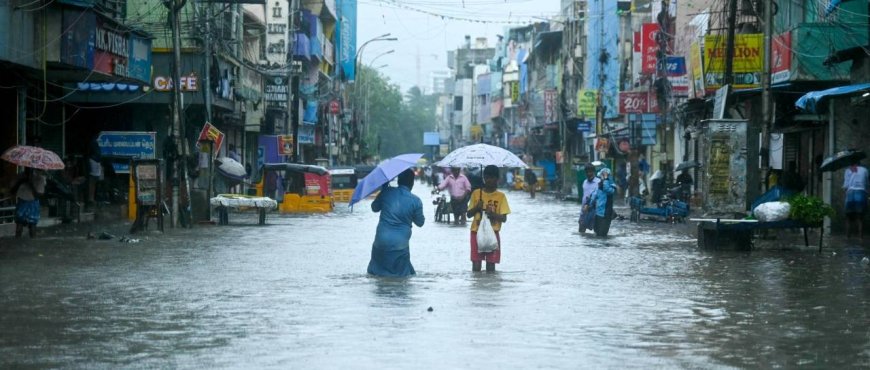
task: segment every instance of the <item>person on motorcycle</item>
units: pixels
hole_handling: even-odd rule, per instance
[[[680,175],[676,178],[676,182],[680,185],[680,200],[687,202],[691,193],[691,188],[693,184],[693,180],[691,176],[688,172],[688,170],[683,170]]]

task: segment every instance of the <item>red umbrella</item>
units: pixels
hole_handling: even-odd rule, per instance
[[[5,151],[0,158],[16,165],[26,167],[47,170],[57,170],[64,169],[65,165],[59,156],[54,152],[38,147],[22,145],[18,145]]]

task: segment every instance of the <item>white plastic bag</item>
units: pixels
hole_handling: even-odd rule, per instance
[[[481,220],[476,234],[478,251],[480,253],[487,253],[498,249],[498,241],[494,230],[489,219],[485,213],[481,213]]]
[[[788,218],[790,211],[790,205],[786,202],[767,202],[759,205],[755,208],[754,213],[757,219],[762,222],[782,221]]]

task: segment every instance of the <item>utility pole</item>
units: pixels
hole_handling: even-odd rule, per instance
[[[761,157],[762,181],[763,182],[762,189],[766,189],[767,179],[770,172],[769,162],[770,156],[769,150],[770,142],[770,130],[772,126],[773,116],[774,113],[772,109],[773,101],[771,86],[771,42],[773,31],[772,0],[764,0],[763,17],[763,29],[764,41],[762,83],[762,113],[763,117],[761,145],[760,153]]]
[[[180,158],[175,158],[173,164],[166,164],[174,167],[172,182],[172,228],[178,226],[180,207],[179,197],[180,193],[179,188],[181,180],[179,177],[180,173],[184,178],[186,184],[187,183],[186,158],[186,147],[184,144],[184,127],[182,114],[180,77],[181,49],[180,23],[179,18],[180,11],[186,3],[187,0],[164,0],[163,4],[169,9],[170,13],[173,42],[173,52],[172,77],[173,81],[172,118],[172,136],[175,141],[177,153],[180,153]],[[189,186],[188,188],[188,202],[189,204]]]
[[[725,60],[725,72],[722,86],[732,84],[733,84],[733,61],[734,55],[735,33],[736,22],[737,4],[737,0],[729,0],[728,18],[727,25],[726,53]]]

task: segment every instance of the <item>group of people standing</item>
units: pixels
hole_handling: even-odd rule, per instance
[[[485,261],[487,273],[495,271],[495,265],[500,263],[501,242],[499,234],[502,224],[506,222],[510,209],[506,196],[497,189],[499,178],[499,168],[495,166],[486,166],[483,170],[483,186],[472,190],[471,182],[456,167],[436,188],[441,190],[449,188],[453,210],[457,215],[457,222],[465,223],[468,218],[472,218],[469,248],[473,271],[481,271]],[[392,187],[385,184],[371,206],[373,212],[380,213],[375,239],[372,246],[371,257],[367,270],[369,274],[388,277],[402,277],[416,274],[410,259],[409,243],[412,232],[412,225],[423,226],[425,222],[420,198],[410,192],[413,188],[415,175],[413,169],[407,169],[398,176],[398,187]],[[483,218],[488,218],[499,244],[493,251],[479,252],[477,241],[477,235]]]

